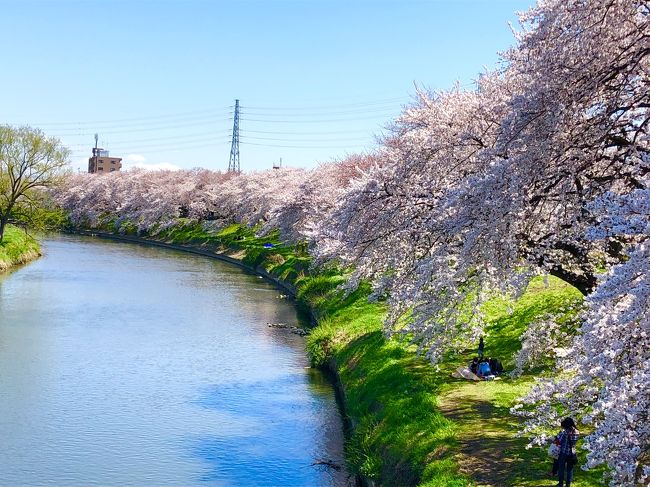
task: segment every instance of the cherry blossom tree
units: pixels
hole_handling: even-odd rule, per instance
[[[617,236],[606,242],[593,242],[583,236],[590,222],[584,205],[603,192],[614,188],[621,193],[638,187],[643,170],[634,160],[647,144],[641,137],[647,127],[647,29],[640,2],[616,2],[607,8],[600,8],[600,2],[586,2],[590,8],[567,5],[565,17],[560,16],[556,2],[545,2],[522,19],[533,27],[507,55],[509,66],[502,74],[482,76],[476,93],[449,93],[432,98],[422,95],[419,105],[408,109],[396,125],[393,138],[386,141],[389,159],[395,165],[394,174],[370,175],[363,201],[355,190],[350,196],[350,205],[342,207],[334,221],[348,226],[332,230],[342,236],[338,243],[341,253],[370,268],[364,274],[406,271],[411,276],[422,255],[444,267],[450,262],[465,262],[473,275],[482,267],[508,275],[523,259],[536,268],[560,276],[586,293],[594,290],[596,266],[604,260],[621,258]],[[464,255],[434,260],[435,245],[428,236],[447,247],[457,237]],[[615,21],[603,20],[612,29],[604,29],[597,21],[604,12],[612,18],[639,19],[626,25],[629,36],[621,34]],[[427,272],[439,281],[440,268]],[[552,27],[538,26],[543,20]],[[554,28],[552,22],[566,23]]]
[[[648,355],[650,348],[650,247],[646,238],[650,233],[650,189],[643,189],[621,197],[608,193],[592,205],[592,210],[601,215],[600,221],[590,232],[590,238],[600,238],[613,235],[627,235],[638,242],[630,249],[627,260],[615,266],[600,278],[600,285],[586,300],[582,326],[571,346],[558,361],[553,378],[542,379],[514,410],[528,419],[525,432],[533,434],[533,443],[540,444],[546,441],[549,427],[556,425],[560,415],[572,414],[579,417],[595,430],[585,438],[585,447],[588,451],[587,466],[607,464],[611,471],[611,485],[632,485],[645,482],[650,478],[650,387],[650,360]],[[532,409],[523,407],[533,405]]]
[[[580,367],[588,367],[588,349],[619,357],[620,336],[598,344],[585,341],[605,338],[604,329],[613,326],[610,313],[627,301],[638,303],[620,324],[621,333],[645,337],[644,305],[647,270],[641,263],[646,256],[645,235],[631,230],[644,216],[638,205],[647,189],[649,141],[649,7],[645,1],[622,0],[614,1],[544,1],[521,17],[525,28],[516,46],[505,55],[507,66],[499,73],[482,75],[476,92],[455,91],[435,95],[421,94],[418,102],[403,113],[382,151],[383,163],[354,182],[329,219],[321,225],[322,242],[318,250],[321,259],[334,258],[356,266],[358,276],[373,279],[378,294],[387,293],[392,309],[387,331],[411,335],[434,362],[448,349],[463,346],[482,330],[479,301],[489,291],[521,291],[534,273],[551,273],[569,281],[589,296],[582,329],[569,350],[587,357]],[[613,473],[612,485],[629,485],[647,463],[647,417],[637,411],[648,409],[640,385],[647,382],[648,346],[641,346],[635,359],[624,364],[609,362],[609,374],[589,381],[561,359],[560,375],[582,380],[591,394],[568,395],[565,411],[580,414],[598,428],[588,443],[590,466],[605,462]],[[619,223],[604,233],[600,220],[608,200],[628,203],[637,213],[609,213]],[[628,443],[609,435],[621,414],[627,414]],[[535,413],[545,425],[555,424],[551,402]],[[599,280],[597,269],[613,266],[606,280]],[[523,338],[532,347],[539,334],[532,331]],[[631,447],[627,455],[616,457],[623,443]],[[576,390],[571,383],[563,383],[563,393]],[[411,319],[405,327],[398,319],[404,314]],[[620,393],[613,402],[611,390]]]
[[[269,217],[262,230],[263,232],[277,228],[285,241],[294,243],[304,241],[311,245],[315,244],[314,238],[318,238],[318,233],[314,232],[316,223],[327,217],[353,178],[358,177],[363,169],[368,167],[374,163],[372,155],[351,155],[341,160],[320,164],[314,169],[305,173],[301,181],[293,181],[292,191],[286,193],[286,197],[269,212]]]
[[[112,225],[119,229],[122,223],[127,221],[135,225],[139,231],[161,230],[178,222],[180,218],[188,218],[196,220],[206,218],[211,211],[211,197],[210,188],[218,182],[228,180],[224,173],[203,170],[181,171],[148,171],[137,169],[132,171],[116,172],[105,175],[83,174],[70,177],[63,188],[55,193],[61,205],[69,210],[72,222],[79,225],[93,227]]]
[[[480,332],[481,317],[478,312],[482,288],[506,286],[511,281],[512,269],[520,264],[514,232],[510,231],[517,222],[517,212],[512,209],[518,200],[514,195],[509,203],[494,197],[501,189],[505,168],[494,149],[499,135],[499,121],[507,109],[509,89],[498,74],[482,76],[479,91],[467,92],[457,89],[432,96],[420,92],[417,103],[406,110],[393,128],[393,135],[387,138],[378,164],[353,183],[331,217],[321,225],[322,242],[318,250],[320,259],[335,258],[354,265],[359,276],[372,279],[376,284],[378,296],[387,292],[391,308],[388,330],[413,335],[427,355],[435,362],[450,347],[461,347]],[[407,325],[395,330],[396,323],[407,312],[411,318]]]
[[[587,437],[588,467],[606,463],[611,470],[611,485],[629,485],[646,481],[649,473],[649,373],[648,270],[649,260],[647,238],[650,233],[648,204],[649,140],[650,6],[642,1],[607,1],[603,2],[544,2],[522,18],[532,28],[520,36],[519,46],[509,54],[513,69],[526,80],[526,96],[518,99],[519,122],[514,116],[510,123],[513,131],[530,147],[549,142],[534,160],[543,162],[534,190],[536,203],[551,198],[562,203],[561,211],[574,216],[559,218],[556,212],[550,221],[563,226],[571,225],[570,233],[580,232],[572,243],[571,255],[588,255],[595,249],[602,250],[600,264],[619,261],[604,275],[590,278],[598,287],[587,298],[583,324],[565,358],[559,360],[555,379],[543,380],[524,401],[536,405],[526,429],[537,433],[536,440],[542,440],[544,428],[555,424],[557,412],[576,415],[596,429]],[[531,243],[551,249],[563,234],[558,232],[550,239]]]

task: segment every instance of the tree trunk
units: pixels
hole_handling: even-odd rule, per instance
[[[3,240],[5,227],[6,227],[8,220],[8,215],[3,215],[0,219],[0,244]]]
[[[583,273],[579,274],[565,270],[561,267],[555,267],[550,272],[550,274],[561,279],[575,287],[585,296],[591,293],[595,288],[597,284],[597,279],[595,275],[590,273]]]
[[[16,202],[17,197],[16,199],[13,195],[9,203],[0,216],[0,243],[2,242],[4,235],[4,231],[6,226],[8,222],[13,208]]]

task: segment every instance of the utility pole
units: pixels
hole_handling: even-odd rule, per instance
[[[240,162],[239,139],[239,100],[236,98],[234,117],[231,148],[229,161],[228,172],[240,173]]]
[[[97,173],[98,171],[97,167],[98,163],[98,157],[99,153],[98,146],[98,132],[94,134],[95,143],[95,147],[93,150],[94,160],[94,164],[93,173]]]

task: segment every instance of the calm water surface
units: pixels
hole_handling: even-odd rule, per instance
[[[266,325],[270,322],[298,323],[296,311],[271,285],[229,264],[180,252],[83,238],[63,237],[45,241],[43,258],[0,279],[0,486],[195,486],[315,486],[346,485],[347,474],[312,464],[321,459],[342,464],[342,428],[332,388],[320,374],[308,367],[303,338]]]

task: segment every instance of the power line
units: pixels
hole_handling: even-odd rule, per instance
[[[187,147],[181,147],[166,149],[157,150],[133,151],[124,151],[129,153],[146,154],[153,154],[163,152],[175,152],[183,150],[184,151],[196,149],[219,146],[227,144],[227,142],[219,143],[216,142],[212,143],[208,143]]]
[[[103,144],[110,150],[117,150],[121,147],[138,145],[139,148],[163,147],[176,147],[180,145],[192,144],[215,134],[211,132],[179,136],[161,137],[124,141],[104,141]],[[356,142],[367,141],[374,136],[370,135],[363,137],[321,138],[315,139],[291,138],[260,137],[245,135],[249,132],[244,132],[239,139],[246,141],[250,140],[284,142],[316,143],[337,142]],[[212,139],[215,142],[231,142],[232,138],[224,134],[220,137]],[[68,144],[68,148],[80,148],[87,147],[87,144]]]
[[[232,115],[235,107],[231,106],[183,112],[117,119],[42,122],[38,123],[29,123],[32,125],[46,127],[61,127],[61,130],[70,130],[64,127],[72,126],[71,130],[80,126],[87,125],[100,128],[109,128],[116,124],[137,124],[150,121],[162,123],[180,119],[202,119],[214,117],[215,115],[228,114]],[[387,109],[393,107],[395,103],[408,101],[403,97],[380,100],[347,104],[308,106],[296,107],[240,106],[240,109],[249,110],[282,112],[282,116],[292,116],[293,113],[298,114],[305,111],[318,111],[335,112],[329,115],[363,112],[365,107],[374,107],[366,111],[377,111],[382,109],[381,104]]]
[[[77,121],[55,122],[35,123],[36,126],[56,126],[79,125],[95,125],[142,121],[171,118],[173,119],[180,118],[204,118],[215,114],[228,113],[232,113],[232,107],[223,107],[225,108],[217,109],[204,110],[193,112],[185,112],[181,113],[129,118],[92,121]]]
[[[249,142],[245,142],[242,144],[249,146],[271,147],[278,148],[283,148],[306,149],[350,149],[357,148],[366,147],[366,144],[349,145],[341,146],[332,146],[328,145],[324,146],[303,146],[287,145],[265,144],[253,143]]]
[[[142,148],[160,148],[184,146],[188,144],[195,144],[198,142],[202,142],[206,139],[204,137],[196,140],[190,140],[177,142],[149,144],[138,144],[137,147]],[[211,139],[211,143],[230,143],[230,137],[225,137],[223,138],[215,139]],[[132,147],[136,145],[129,143],[125,144],[110,144],[110,146],[114,148],[108,150],[116,150],[123,146]],[[128,151],[131,152],[138,152],[136,151]]]
[[[138,149],[155,148],[159,148],[163,149],[169,147],[173,147],[186,146],[190,143],[190,147],[198,142],[204,142],[205,137],[199,138],[201,139],[193,138],[196,140],[187,140],[167,143],[139,144],[137,145]],[[133,147],[136,145],[132,142],[128,142],[124,143],[106,143],[102,144],[110,151],[129,152],[138,152],[138,150],[125,150],[124,147]],[[230,143],[230,137],[213,138],[210,143],[219,144]],[[85,151],[75,150],[74,153],[86,153]]]
[[[270,131],[250,130],[246,130],[245,133],[265,134],[282,135],[298,135],[296,136],[305,135],[332,135],[339,134],[362,133],[366,133],[369,131],[366,129],[362,129],[358,130],[352,130],[330,131],[322,132],[324,131],[308,132],[297,132],[293,131],[289,132]]]
[[[241,113],[245,115],[266,116],[299,117],[328,116],[334,116],[365,113],[381,113],[379,112],[394,113],[398,108],[394,104],[389,106],[383,106],[371,108],[364,108],[349,110],[339,110],[317,111],[313,110],[305,111],[291,111],[279,110],[271,112],[253,109],[249,109],[246,107],[242,107]]]
[[[258,137],[242,135],[241,138],[243,140],[267,140],[271,141],[294,142],[335,142],[358,141],[367,140],[368,137],[343,138],[329,139],[298,139],[294,138],[290,139],[276,138]]]
[[[393,103],[404,102],[405,100],[403,96],[398,98],[394,98],[381,100],[377,100],[369,102],[349,103],[341,105],[331,105],[309,106],[300,107],[296,108],[278,107],[250,106],[242,106],[242,108],[260,110],[272,110],[276,111],[289,110],[305,110],[334,109],[369,106]]]
[[[261,119],[255,119],[243,118],[241,119],[250,122],[280,123],[296,124],[311,123],[322,123],[343,122],[365,120],[376,120],[379,116],[372,116],[368,117],[361,117],[338,119],[310,120],[287,120],[267,119],[269,120]]]
[[[231,141],[228,140],[216,140],[211,142],[200,144],[194,144],[191,142],[172,144],[158,144],[147,146],[130,147],[126,149],[118,147],[112,147],[112,151],[120,149],[119,151],[124,154],[133,153],[142,154],[166,152],[181,150],[188,150],[207,147],[222,146]],[[368,144],[327,145],[294,145],[276,144],[248,142],[244,140],[240,140],[241,145],[264,147],[305,149],[349,149],[368,146]],[[75,157],[81,157],[88,154],[84,151],[73,151],[72,154]],[[159,150],[148,150],[150,149],[161,149]]]
[[[185,139],[203,138],[213,136],[216,134],[221,134],[224,138],[230,133],[229,129],[224,131],[214,132],[207,132],[195,134],[188,134],[176,136],[160,137],[122,141],[105,141],[104,144],[118,145],[129,144],[136,144],[159,141],[163,143],[170,140],[177,140],[181,142]],[[68,147],[86,147],[88,144],[67,144]],[[231,140],[228,136],[227,140]]]
[[[405,102],[403,97],[338,105],[325,105],[293,108],[285,106],[280,108],[259,106],[243,107],[236,101],[235,106],[191,112],[88,122],[61,122],[48,124],[59,127],[57,131],[60,138],[86,137],[99,128],[104,136],[153,132],[172,132],[169,136],[158,135],[121,142],[103,143],[109,148],[125,153],[136,153],[151,154],[165,152],[186,151],[208,147],[222,146],[229,141],[231,145],[229,169],[239,170],[239,144],[268,148],[313,149],[342,149],[353,150],[374,145],[377,139],[371,130],[382,130],[379,118],[393,118],[402,107],[395,106],[397,102]],[[364,120],[373,120],[379,123],[362,130],[300,130],[297,124],[319,124],[326,128],[332,123],[347,124]],[[180,134],[173,131],[182,132],[192,127],[207,127],[233,120],[232,136],[228,138],[229,129]],[[244,130],[240,135],[240,121],[250,122],[252,127],[263,130]],[[271,124],[282,124],[287,128],[278,130],[265,130]],[[234,108],[233,117],[219,117]],[[134,150],[126,150],[122,148],[130,146]],[[75,154],[86,154],[75,150]],[[85,147],[81,143],[76,147]]]
[[[184,147],[180,147],[177,145],[173,145],[168,148],[165,148],[161,146],[152,146],[152,148],[160,147],[160,150],[139,150],[143,148],[141,147],[131,150],[121,150],[120,152],[127,154],[153,154],[163,152],[173,152],[183,150],[187,151],[188,150],[210,147],[221,146],[228,144],[229,141],[216,142],[216,141],[212,142]],[[75,151],[71,153],[73,157],[83,157],[87,155],[87,152]]]
[[[171,129],[183,128],[213,124],[217,122],[221,122],[230,121],[229,117],[224,119],[217,119],[204,122],[195,122],[191,123],[170,125],[154,126],[149,126],[146,128],[129,128],[122,130],[116,130],[102,131],[102,134],[133,133],[131,132],[146,132]],[[85,136],[90,134],[92,132],[79,132],[73,133],[63,132],[62,130],[58,130],[56,134]],[[115,126],[120,128],[121,126]],[[74,129],[68,129],[72,131]]]

